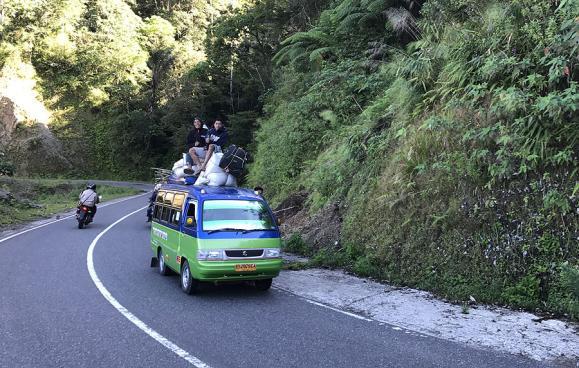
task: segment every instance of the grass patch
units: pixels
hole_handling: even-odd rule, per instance
[[[0,227],[5,227],[51,216],[51,215],[76,208],[79,195],[87,183],[54,179],[19,179],[0,177]],[[103,196],[104,201],[137,194],[142,191],[133,188],[98,185],[98,193]]]

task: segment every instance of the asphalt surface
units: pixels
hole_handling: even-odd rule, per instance
[[[94,267],[102,283],[125,308],[167,339],[211,367],[523,367],[543,367],[547,365],[520,357],[470,347],[436,338],[395,330],[390,326],[359,319],[309,303],[300,297],[275,289],[261,293],[243,285],[210,287],[199,295],[189,296],[180,291],[178,276],[163,277],[150,267],[149,227],[143,209],[110,229],[96,244],[94,251]],[[95,222],[82,230],[77,229],[74,217],[25,233],[0,243],[0,367],[194,367],[186,361],[139,329],[108,302],[95,286],[87,269],[87,251],[94,238],[113,222],[147,204],[147,195],[99,208]]]

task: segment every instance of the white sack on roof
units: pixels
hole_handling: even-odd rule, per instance
[[[234,175],[228,174],[227,179],[224,185],[228,187],[237,187],[237,180]]]
[[[207,176],[212,173],[225,173],[223,169],[219,167],[219,163],[223,155],[223,153],[213,153],[213,154],[208,162],[206,166],[206,169],[204,175]]]
[[[228,178],[228,174],[226,173],[211,173],[207,175],[208,181],[209,179],[208,185],[211,186],[224,186],[226,183]]]

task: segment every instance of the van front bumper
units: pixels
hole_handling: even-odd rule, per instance
[[[202,261],[196,261],[191,269],[192,276],[199,281],[233,281],[269,279],[278,276],[281,269],[282,263],[281,259],[258,259],[254,260]],[[256,264],[256,271],[235,272],[235,264]]]

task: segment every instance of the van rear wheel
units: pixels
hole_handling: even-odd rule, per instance
[[[159,249],[157,254],[158,260],[158,270],[161,275],[166,276],[170,274],[170,272],[164,260],[164,256],[162,250],[163,249]]]
[[[266,279],[262,280],[256,280],[255,282],[255,286],[257,290],[263,291],[267,291],[271,287],[272,283],[272,279]]]
[[[194,279],[191,274],[190,267],[187,260],[183,260],[183,263],[181,269],[181,276],[180,280],[181,286],[182,291],[189,295],[194,294],[198,292],[200,288],[200,284],[198,280]]]

